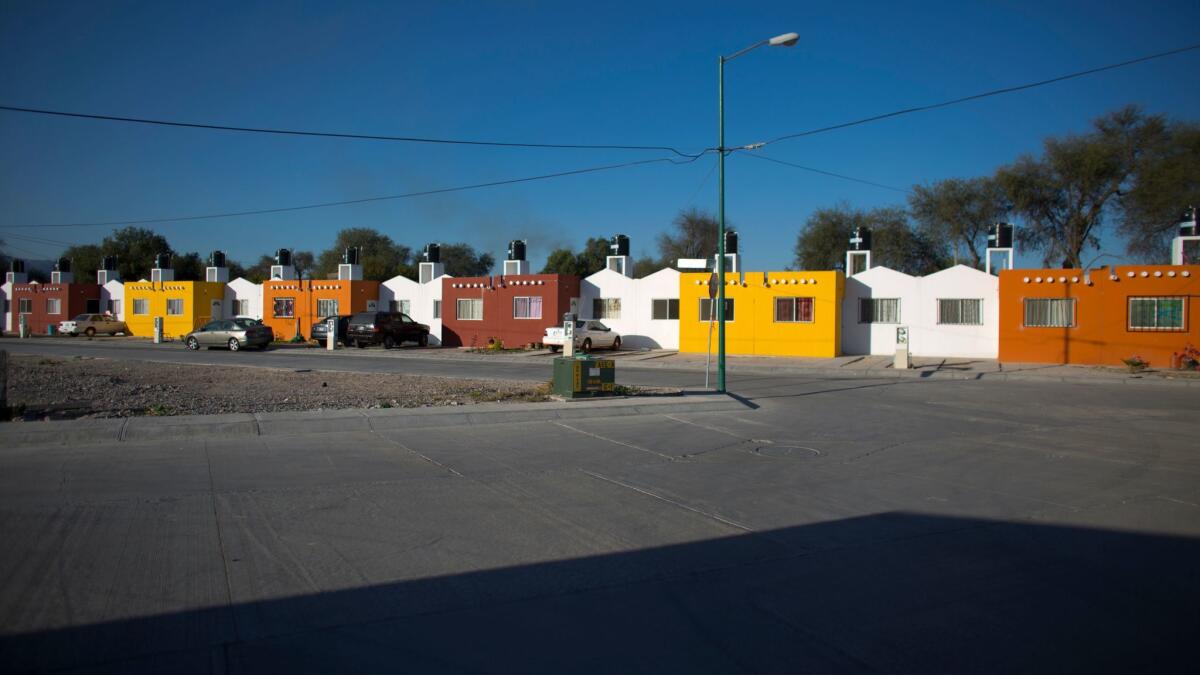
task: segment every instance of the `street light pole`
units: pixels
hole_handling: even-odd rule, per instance
[[[719,282],[715,308],[710,304],[710,313],[715,309],[718,324],[717,392],[726,392],[725,291],[727,283],[725,277],[726,269],[725,224],[725,158],[727,151],[725,143],[724,94],[724,67],[726,62],[764,45],[791,47],[798,42],[799,36],[795,33],[786,33],[754,44],[728,56],[719,56],[718,71],[718,246],[717,275]]]

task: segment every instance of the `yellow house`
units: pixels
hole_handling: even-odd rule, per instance
[[[220,282],[176,281],[153,282],[139,281],[125,284],[125,321],[132,335],[153,336],[155,317],[162,317],[164,337],[179,338],[206,323],[212,318],[221,318],[226,285]]]
[[[725,278],[726,310],[726,352],[730,354],[827,357],[840,355],[841,309],[845,277],[840,271],[819,271],[815,272],[764,272],[728,273]],[[708,282],[710,273],[680,274],[679,332],[681,352],[706,352],[710,328],[708,311],[716,303],[709,300]],[[717,326],[714,318],[711,329],[714,353],[716,352]]]

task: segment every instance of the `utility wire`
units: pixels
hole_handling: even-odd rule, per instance
[[[0,111],[139,124],[211,130],[281,135],[397,142],[455,145],[547,149],[667,151],[681,157],[693,158],[703,155],[709,149],[696,153],[688,153],[669,146],[590,144],[565,144],[509,142],[384,135],[247,127],[155,119],[116,116],[5,105],[0,105]]]
[[[868,185],[880,188],[903,193],[912,193],[909,189],[896,187],[868,180],[805,166],[755,153],[747,153],[741,156],[759,159],[823,175]]]
[[[760,145],[767,145],[786,140],[804,137],[869,123],[913,113],[927,111],[994,96],[1021,91],[1124,67],[1200,49],[1200,43],[1086,70],[1020,85],[997,89],[936,103],[909,108],[801,132],[780,136],[764,142]]]
[[[527,177],[494,181],[391,195],[305,205],[218,213],[132,220],[96,222],[62,223],[35,225],[0,225],[0,229],[76,227],[91,227],[180,222],[280,213],[410,198],[522,183],[665,162],[673,164],[688,164],[707,153],[703,153],[695,158],[680,160],[669,158],[658,158],[572,170]]]

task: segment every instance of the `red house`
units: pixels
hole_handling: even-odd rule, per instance
[[[57,327],[59,322],[71,319],[80,314],[101,312],[101,288],[98,284],[82,283],[48,283],[42,284],[34,282],[17,284],[12,285],[11,309],[13,314],[13,331],[17,330],[21,315],[24,315],[31,334],[48,334],[50,325]]]
[[[508,348],[541,342],[546,328],[562,324],[563,314],[571,311],[572,301],[580,296],[580,278],[573,275],[547,274],[523,274],[457,278],[445,277],[442,281],[442,343],[446,346],[485,347],[492,340],[499,340]]]

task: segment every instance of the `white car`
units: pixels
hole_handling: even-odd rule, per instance
[[[58,326],[60,332],[72,336],[76,336],[82,333],[90,337],[98,333],[106,333],[114,336],[117,332],[128,334],[126,324],[110,315],[98,314],[81,314],[70,320],[60,322]]]
[[[576,320],[574,328],[574,345],[576,349],[586,352],[596,348],[609,348],[615,351],[621,347],[621,338],[617,333],[599,321],[593,320]],[[563,326],[547,328],[542,342],[555,352],[561,350],[566,340]]]

